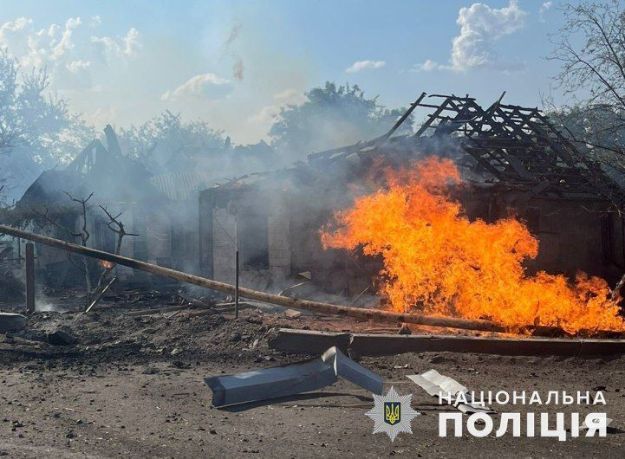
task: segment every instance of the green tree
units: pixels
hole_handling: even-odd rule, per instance
[[[213,130],[204,122],[183,123],[180,114],[175,114],[169,111],[165,112],[141,125],[120,130],[120,141],[123,151],[145,163],[152,172],[158,174],[172,172],[194,170],[200,162],[211,156],[216,156],[230,147],[229,142],[221,131]]]
[[[324,87],[314,88],[306,93],[307,99],[302,105],[291,105],[282,109],[278,119],[270,129],[272,144],[277,150],[290,156],[300,156],[310,153],[342,146],[373,138],[387,132],[405,109],[388,109],[377,103],[377,97],[367,98],[362,90],[356,85],[351,86],[348,84],[339,86],[327,81]],[[405,133],[412,130],[412,118],[408,118],[397,134]]]
[[[77,116],[70,113],[64,100],[49,96],[49,79],[45,69],[34,70],[27,74],[22,73],[16,60],[10,56],[7,50],[1,50],[0,55],[0,186],[4,185],[5,198],[16,199],[28,184],[43,170],[67,163],[93,138],[93,131]]]

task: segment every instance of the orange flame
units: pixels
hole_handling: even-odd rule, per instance
[[[572,283],[563,276],[540,272],[533,276],[526,274],[522,262],[538,255],[538,241],[519,220],[512,218],[503,219],[491,224],[480,220],[471,221],[462,214],[462,206],[445,195],[449,184],[461,182],[459,172],[452,161],[430,157],[418,163],[410,170],[387,172],[387,187],[373,194],[358,198],[352,208],[335,214],[336,229],[323,228],[321,236],[324,247],[354,250],[361,247],[365,255],[382,255],[384,267],[380,274],[380,290],[397,312],[416,307],[426,313],[456,316],[471,319],[489,319],[508,326],[536,325],[558,326],[570,333],[582,330],[625,330],[625,321],[619,315],[619,305],[609,298],[610,290],[606,280],[580,273]]]
[[[102,268],[107,269],[112,269],[115,265],[115,263],[108,261],[104,260],[100,260],[99,263]]]

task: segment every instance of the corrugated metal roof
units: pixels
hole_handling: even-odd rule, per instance
[[[153,186],[161,192],[169,199],[173,201],[181,201],[190,199],[201,189],[209,187],[215,182],[209,175],[196,172],[175,172],[177,173],[164,174],[152,177],[149,180]]]

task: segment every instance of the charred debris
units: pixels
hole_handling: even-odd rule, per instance
[[[470,217],[493,221],[513,214],[525,221],[541,243],[541,253],[528,267],[573,275],[579,270],[616,282],[625,268],[625,227],[620,211],[625,204],[620,174],[597,161],[593,152],[581,148],[560,131],[537,109],[504,104],[501,98],[485,109],[472,97],[421,94],[387,134],[371,140],[309,155],[306,160],[283,169],[249,175],[220,182],[219,171],[206,171],[202,180],[151,175],[145,167],[123,154],[112,127],[105,128],[105,143],[94,139],[67,168],[43,172],[11,210],[5,211],[6,222],[33,232],[231,284],[237,276],[234,254],[239,251],[240,286],[285,295],[327,301],[348,297],[347,303],[353,306],[376,305],[374,278],[380,267],[379,259],[357,258],[321,248],[318,232],[334,212],[349,205],[357,195],[373,190],[384,167],[407,167],[414,161],[431,154],[453,159],[461,170],[465,184],[455,192]],[[112,274],[102,277],[112,267],[93,261],[83,264],[60,250],[40,245],[36,247],[37,281],[50,291],[92,283],[91,288],[111,287]],[[26,241],[4,237],[0,242],[0,265],[20,279]],[[137,270],[115,266],[115,288],[162,288],[161,282]],[[410,115],[425,121],[411,135],[394,135]],[[93,201],[84,212],[78,203],[94,193]],[[120,222],[127,237],[119,241]],[[17,284],[6,292],[20,292]]]

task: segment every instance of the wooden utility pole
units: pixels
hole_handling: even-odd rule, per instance
[[[236,263],[235,270],[235,318],[238,318],[239,314],[239,278],[240,274],[239,257],[239,251],[237,247],[235,255],[235,265]]]
[[[234,234],[235,256],[235,290],[234,294],[235,300],[235,318],[239,318],[239,300],[240,296],[239,285],[240,270],[239,257],[239,245],[238,222],[238,218],[235,206],[230,209],[232,215],[234,216]]]
[[[320,314],[341,315],[367,320],[377,320],[418,324],[433,326],[487,331],[494,332],[511,332],[509,328],[497,323],[489,321],[430,316],[422,314],[407,314],[375,309],[361,308],[337,305],[310,300],[293,298],[263,292],[243,287],[238,288],[241,297],[295,309],[306,310]],[[225,293],[231,295],[235,294],[237,289],[234,285],[186,273],[130,258],[86,247],[4,225],[0,225],[0,233],[23,238],[73,253],[112,262],[121,265],[185,282]]]
[[[34,243],[29,242],[26,244],[25,261],[26,283],[26,312],[29,314],[35,312],[35,272],[34,249]]]

